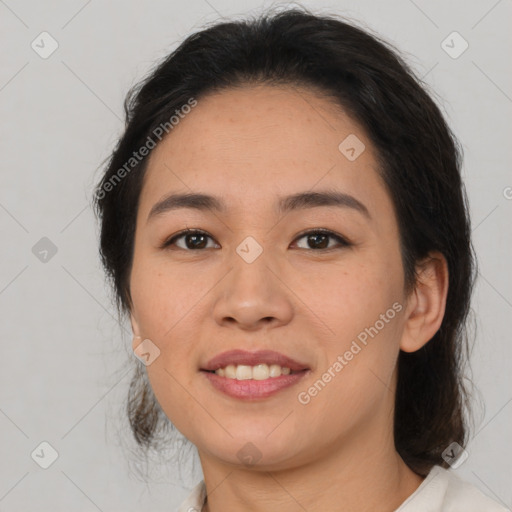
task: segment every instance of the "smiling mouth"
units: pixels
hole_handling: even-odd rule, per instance
[[[288,367],[275,364],[267,364],[263,363],[252,366],[246,365],[229,365],[213,370],[201,370],[208,373],[215,374],[220,377],[237,380],[263,380],[281,377],[281,376],[292,375],[307,371],[307,369],[297,370],[292,370]]]
[[[203,369],[199,372],[202,373],[213,388],[225,395],[235,399],[247,401],[256,401],[267,399],[280,392],[297,384],[309,374],[310,369],[295,370],[293,371],[288,368],[277,365],[258,364],[254,366],[242,365],[231,365],[215,370],[209,370]],[[267,366],[268,370],[263,367]]]

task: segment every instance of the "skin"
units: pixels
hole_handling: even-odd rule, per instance
[[[134,350],[142,339],[151,339],[161,353],[146,370],[159,404],[176,427],[197,447],[209,496],[204,511],[219,512],[224,510],[293,512],[335,510],[343,503],[343,511],[394,511],[424,480],[408,468],[396,451],[393,440],[393,416],[398,350],[413,352],[429,341],[441,325],[447,294],[447,266],[442,255],[434,253],[418,267],[419,277],[415,289],[406,296],[397,223],[391,199],[378,173],[375,152],[363,129],[332,102],[310,89],[258,85],[226,90],[199,99],[197,105],[151,153],[139,204],[130,287],[133,304],[131,315]],[[216,354],[235,348],[276,350],[306,364],[311,370],[301,382],[268,398],[252,402],[231,398],[216,391],[198,369]],[[277,214],[274,207],[278,196],[331,188],[350,194],[366,206],[371,219],[349,207],[322,206]],[[298,401],[298,394],[308,390],[366,328],[373,325],[395,302],[403,307],[306,406]],[[202,192],[218,196],[227,203],[228,213],[182,209],[165,212],[147,221],[151,207],[170,192]],[[350,240],[351,246],[340,246],[334,238],[325,239],[331,250],[315,248],[301,232],[324,227]],[[212,237],[203,240],[207,248],[193,249],[194,243],[181,238],[174,247],[160,248],[162,242],[185,228],[201,229]],[[350,134],[355,134],[367,147],[355,161],[349,161],[337,147]],[[250,235],[264,250],[250,265],[235,252],[238,245]],[[254,443],[262,458],[247,467],[236,455],[248,442]]]

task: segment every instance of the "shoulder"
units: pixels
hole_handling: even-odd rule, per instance
[[[439,469],[445,473],[448,480],[448,485],[446,490],[445,499],[446,504],[445,508],[446,512],[456,512],[460,510],[467,512],[479,511],[494,512],[506,512],[507,510],[503,505],[483,493],[480,489],[466,481],[463,480],[457,475],[451,471],[443,468]]]
[[[456,474],[439,466],[434,466],[429,474],[418,488],[395,512],[511,512],[507,508],[490,498],[474,485],[462,479]],[[192,490],[188,497],[181,505],[177,512],[200,512],[205,502],[206,496],[206,487],[203,479]]]
[[[186,499],[181,505],[177,512],[201,512],[203,506],[205,502],[206,494],[206,489],[205,485],[204,480],[201,480],[192,490],[190,494]]]
[[[440,466],[434,466],[426,478],[415,492],[395,511],[398,512],[508,512],[507,508],[489,497],[474,485],[462,479],[452,471],[445,469]]]

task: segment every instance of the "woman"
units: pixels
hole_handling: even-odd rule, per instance
[[[503,507],[447,469],[462,463],[468,436],[465,414],[468,396],[462,382],[466,338],[464,328],[475,274],[467,202],[460,174],[461,160],[457,142],[431,98],[393,48],[366,32],[334,17],[316,16],[304,9],[263,16],[253,21],[220,23],[190,36],[131,93],[126,101],[127,125],[94,196],[101,223],[101,254],[121,311],[129,316],[134,336],[132,349],[146,367],[135,374],[129,399],[129,416],[136,441],[150,448],[158,431],[170,422],[197,448],[204,476],[180,510],[214,512],[240,510],[460,511],[504,511]]]

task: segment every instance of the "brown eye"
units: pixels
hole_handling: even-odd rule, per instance
[[[326,250],[335,249],[336,246],[329,247],[330,240],[334,240],[338,242],[338,247],[345,247],[350,245],[350,243],[344,239],[344,238],[337,234],[327,230],[315,230],[304,233],[299,237],[295,240],[299,240],[306,237],[306,242],[308,246],[303,248],[311,250]]]
[[[181,249],[188,250],[198,250],[207,248],[207,238],[213,240],[207,233],[199,230],[187,230],[174,236],[168,240],[163,244],[163,248],[167,248],[174,245]],[[184,240],[184,244],[180,245],[175,242],[182,239]]]

